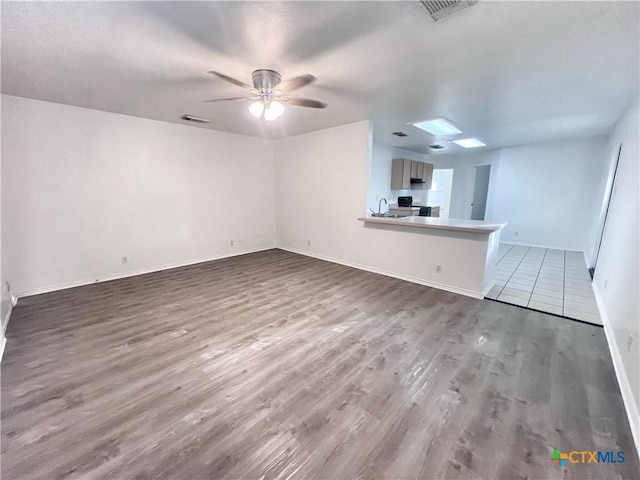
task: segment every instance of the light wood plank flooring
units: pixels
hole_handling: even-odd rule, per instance
[[[638,478],[638,463],[602,329],[496,302],[473,299],[278,250],[270,251],[21,299],[7,331],[8,343],[2,365],[2,478],[183,479],[230,478],[531,478]],[[625,450],[625,464],[555,465],[549,459],[554,447],[563,450]]]

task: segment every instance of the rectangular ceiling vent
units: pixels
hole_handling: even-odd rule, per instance
[[[193,116],[184,114],[186,115],[184,115],[179,118],[188,121],[198,123],[204,123],[206,124],[211,123],[211,120],[203,118]]]
[[[399,131],[395,132],[392,132],[392,134],[398,137],[407,137],[408,135],[406,133]]]
[[[432,19],[436,22],[448,17],[468,8],[477,2],[475,0],[420,0],[429,13]]]

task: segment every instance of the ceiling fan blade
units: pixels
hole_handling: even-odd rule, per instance
[[[315,81],[317,78],[310,74],[306,74],[288,80],[282,81],[278,86],[278,90],[286,92],[296,90],[305,86]]]
[[[205,101],[205,103],[212,103],[226,101],[245,100],[251,100],[251,98],[249,97],[229,97],[231,98],[226,98],[214,99]]]
[[[319,101],[306,98],[293,98],[289,97],[286,101],[290,104],[299,106],[322,109],[327,107],[327,104]]]
[[[235,85],[249,90],[253,90],[255,89],[251,86],[241,81],[223,74],[215,71],[210,71],[206,73],[209,73],[215,75],[222,79]]]

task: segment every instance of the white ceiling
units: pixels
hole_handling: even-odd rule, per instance
[[[639,2],[481,2],[467,10],[435,24],[419,2],[22,2],[2,2],[2,93],[177,123],[184,113],[213,119],[210,125],[197,127],[269,138],[280,138],[369,118],[374,119],[376,140],[424,153],[432,138],[405,123],[445,115],[470,136],[477,136],[493,147],[607,133],[639,91]],[[273,68],[287,78],[311,72],[319,81],[295,93],[329,103],[328,109],[319,110],[290,106],[282,117],[268,126],[249,115],[247,102],[202,103],[207,99],[244,95],[243,90],[205,73],[213,68],[251,84],[250,73],[257,68]],[[410,136],[398,139],[389,133],[401,129]]]

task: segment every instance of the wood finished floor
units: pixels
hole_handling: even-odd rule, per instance
[[[12,315],[2,367],[2,478],[180,479],[233,478],[470,478],[497,479],[536,478],[638,478],[639,465],[602,329],[491,301],[477,300],[278,250],[259,253],[22,299]],[[554,447],[563,450],[625,450],[625,464],[554,465],[549,459]]]

